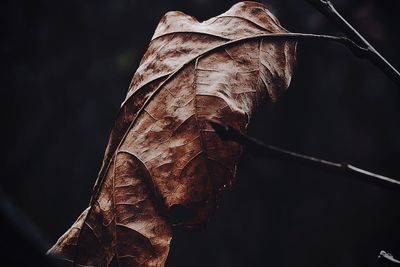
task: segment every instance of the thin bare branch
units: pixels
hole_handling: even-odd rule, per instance
[[[208,119],[209,122],[221,139],[233,141],[237,142],[243,145],[251,152],[257,155],[277,158],[305,164],[324,169],[338,172],[342,174],[348,174],[354,177],[360,177],[371,182],[392,187],[398,190],[400,189],[400,181],[362,169],[346,163],[339,163],[325,160],[301,154],[280,148],[271,145],[265,144],[258,140],[243,134],[231,126],[225,125],[218,120],[212,119]]]
[[[383,259],[392,263],[399,264],[400,264],[400,261],[393,257],[393,255],[382,250],[383,251],[380,251],[378,258],[381,259]]]
[[[388,62],[367,40],[338,12],[330,1],[326,0],[307,0],[307,1],[336,25],[343,33],[357,44],[367,50],[368,52],[364,54],[366,59],[370,61],[376,66],[385,74],[395,83],[400,87],[400,75],[399,71]]]

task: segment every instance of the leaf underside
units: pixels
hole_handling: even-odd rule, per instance
[[[134,76],[113,128],[89,206],[80,216],[74,224],[56,243],[49,251],[50,255],[66,260],[75,266],[164,266],[167,257],[172,236],[171,225],[175,224],[190,228],[204,226],[216,207],[219,193],[230,188],[234,179],[237,162],[242,149],[236,142],[222,142],[207,122],[207,118],[215,118],[245,133],[250,117],[261,104],[275,101],[289,85],[295,60],[296,42],[281,41],[253,37],[259,35],[287,32],[263,4],[252,2],[240,2],[223,14],[200,23],[196,19],[181,12],[168,12],[161,20]]]

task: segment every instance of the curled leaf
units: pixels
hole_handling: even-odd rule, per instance
[[[295,42],[264,38],[267,34],[287,32],[264,5],[253,2],[243,2],[235,5],[225,13],[200,23],[195,18],[180,12],[168,12],[161,20],[134,76],[113,128],[104,158],[89,206],[70,229],[58,240],[49,253],[71,262],[77,266],[164,266],[171,238],[171,225],[179,225],[190,228],[204,225],[214,211],[219,193],[231,187],[241,149],[237,143],[221,141],[207,121],[208,118],[215,118],[244,132],[250,119],[261,103],[272,102],[289,86],[295,59]]]

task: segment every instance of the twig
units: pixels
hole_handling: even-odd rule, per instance
[[[395,259],[392,254],[386,252],[382,250],[379,254],[378,259],[383,259],[392,263],[399,264],[400,264],[400,260]]]
[[[346,163],[339,163],[325,160],[301,154],[280,148],[270,145],[265,144],[258,140],[243,134],[231,126],[225,125],[218,120],[214,119],[208,119],[209,122],[221,139],[234,141],[243,145],[251,152],[260,156],[272,156],[279,159],[289,160],[291,161],[303,163],[324,169],[340,172],[340,173],[354,175],[368,179],[372,182],[393,187],[398,190],[400,187],[400,181],[381,175],[373,173]]]
[[[309,40],[324,41],[329,41],[339,43],[343,45],[347,48],[356,56],[362,59],[368,58],[370,53],[369,49],[363,47],[359,45],[350,39],[346,37],[342,37],[326,35],[319,34],[305,33],[301,33],[290,32],[286,33],[272,33],[256,35],[248,37],[243,38],[244,41],[248,41],[250,39],[260,38],[269,39],[277,39],[290,40],[297,41],[311,39]],[[232,40],[231,43],[236,43],[241,41],[241,39],[236,40]],[[229,42],[223,45],[229,45]]]
[[[332,3],[328,0],[306,0],[330,20],[347,36],[356,43],[361,46],[368,51],[365,55],[365,58],[371,61],[375,65],[395,83],[400,87],[400,73],[360,34],[351,24],[347,22],[335,8]]]

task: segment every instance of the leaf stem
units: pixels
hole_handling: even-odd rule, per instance
[[[273,39],[278,39],[298,41],[303,40],[312,39],[310,40],[329,41],[339,43],[345,46],[356,56],[363,59],[368,57],[371,52],[370,50],[359,45],[350,39],[346,37],[342,37],[327,35],[308,33],[300,33],[289,32],[285,33],[273,33],[263,34],[246,37],[228,42],[223,45],[227,45],[235,43],[242,41],[246,41],[250,39],[256,38]]]
[[[258,156],[271,157],[305,164],[324,169],[360,177],[364,180],[366,178],[371,182],[392,187],[398,190],[400,189],[400,181],[356,167],[346,163],[339,163],[321,159],[301,154],[263,143],[263,142],[241,133],[232,127],[224,124],[218,120],[209,118],[208,121],[222,140],[228,140],[237,142],[245,146],[249,151]]]

